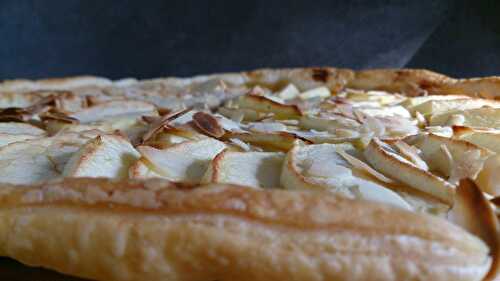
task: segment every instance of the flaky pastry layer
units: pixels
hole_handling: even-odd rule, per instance
[[[439,218],[408,212],[397,208],[359,200],[351,200],[328,193],[254,189],[230,185],[183,186],[160,180],[117,182],[101,179],[77,178],[43,184],[39,186],[0,186],[0,255],[6,255],[30,265],[41,265],[61,272],[98,280],[169,280],[173,281],[218,280],[266,281],[271,280],[480,280],[489,267],[488,249],[482,241],[458,227]]]

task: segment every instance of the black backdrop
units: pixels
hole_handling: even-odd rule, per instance
[[[270,67],[325,65],[356,68],[391,67],[418,67],[434,69],[455,76],[475,76],[500,74],[500,21],[496,19],[500,8],[499,1],[469,1],[352,1],[272,1],[268,0],[244,1],[145,1],[86,1],[82,0],[44,1],[0,0],[0,79],[20,77],[34,78],[86,74],[93,74],[116,78],[130,76],[142,78],[172,75],[183,76],[196,74]]]

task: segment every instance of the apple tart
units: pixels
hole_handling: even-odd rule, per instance
[[[499,208],[500,202],[500,105],[500,77],[457,79],[425,70],[354,70],[319,67],[290,69],[270,69],[182,78],[163,78],[147,80],[126,79],[116,80],[88,76],[40,80],[11,80],[0,83],[0,256],[10,257],[30,266],[40,266],[67,274],[95,280],[244,281],[290,280],[305,281],[354,280],[499,280],[500,256]]]

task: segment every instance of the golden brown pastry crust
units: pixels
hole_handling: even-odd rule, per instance
[[[334,92],[338,91],[346,87],[355,89],[372,90],[383,90],[391,92],[398,92],[412,96],[425,94],[462,95],[476,96],[484,98],[495,99],[500,91],[500,77],[495,76],[478,78],[458,79],[424,69],[375,69],[356,71],[349,69],[326,67],[311,67],[305,68],[261,69],[237,73],[225,73],[209,75],[203,75],[186,78],[171,77],[139,81],[132,79],[125,84],[123,80],[113,81],[105,78],[92,76],[83,76],[34,80],[7,80],[0,83],[0,92],[27,92],[41,90],[73,90],[77,92],[81,88],[90,87],[106,89],[105,94],[110,94],[106,91],[114,92],[111,88],[119,86],[124,87],[138,83],[148,84],[152,91],[156,90],[152,86],[156,83],[161,85],[186,87],[193,83],[198,83],[213,79],[221,79],[230,82],[235,85],[265,85],[275,90],[292,83],[296,84],[299,88],[309,88],[317,86],[326,86]]]
[[[30,265],[40,265],[74,275],[101,280],[170,280],[174,281],[217,280],[311,280],[480,280],[489,268],[488,249],[483,242],[456,226],[441,219],[369,202],[348,199],[325,193],[254,189],[228,185],[215,185],[193,188],[157,180],[142,182],[112,182],[107,180],[78,178],[49,183],[38,186],[1,186],[0,191],[0,255],[6,255]]]

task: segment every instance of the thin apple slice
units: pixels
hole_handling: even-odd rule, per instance
[[[463,126],[491,128],[500,129],[500,108],[483,107],[481,108],[465,110],[455,110],[436,115],[432,115],[429,122],[431,126],[439,126],[446,125],[451,118],[453,118],[453,115],[461,115],[464,119],[462,124]]]
[[[98,104],[81,110],[77,112],[72,113],[70,116],[80,121],[80,123],[89,123],[102,120],[106,120],[107,118],[126,115],[130,116],[133,115],[137,117],[144,115],[157,115],[156,107],[152,104],[145,102],[140,101],[124,100],[117,101],[111,101]]]
[[[0,182],[19,184],[32,184],[56,178],[61,176],[64,167],[72,155],[91,138],[84,134],[66,133],[57,136],[45,138],[40,138],[12,143],[0,148]]]
[[[468,128],[461,127],[460,129],[454,128],[454,132],[455,132],[454,136],[459,139],[472,143],[476,145],[490,150],[496,153],[500,153],[500,131],[496,130],[484,130]]]
[[[500,155],[497,154],[487,159],[484,164],[483,167],[475,179],[475,183],[479,186],[481,190],[491,195],[496,196],[500,196]]]
[[[355,130],[360,128],[361,124],[357,121],[350,118],[344,117],[339,115],[325,116],[311,116],[307,115],[300,118],[299,122],[299,126],[304,129],[310,130],[327,131],[333,133],[335,133],[337,129],[348,129]]]
[[[303,115],[299,108],[295,105],[283,104],[262,96],[249,94],[243,96],[238,99],[237,104],[239,108],[250,109],[257,111],[257,112],[270,113],[274,114],[274,119],[296,119]]]
[[[217,155],[210,164],[203,178],[203,182],[225,183],[229,183],[242,185],[259,188],[273,188],[280,187],[280,173],[284,158],[283,153],[271,152],[234,152],[226,150]]]
[[[380,185],[361,176],[361,173],[366,173],[364,169],[359,170],[351,165],[342,154],[348,152],[343,152],[339,153],[339,150],[346,151],[353,153],[354,149],[350,144],[320,144],[306,146],[298,145],[289,151],[286,156],[281,175],[281,183],[284,188],[289,189],[299,189],[320,191],[325,190],[339,194],[351,198],[355,198],[369,200],[393,205],[408,209],[413,208],[395,192]],[[348,159],[355,156],[349,155]]]
[[[400,104],[403,106],[407,108],[413,112],[415,112],[414,108],[420,105],[429,101],[439,101],[456,100],[471,99],[471,97],[463,95],[425,95],[427,96],[409,97],[404,101]]]
[[[100,135],[85,144],[70,158],[63,171],[63,176],[68,177],[103,177],[119,179],[124,179],[128,177],[128,169],[141,155],[137,152],[128,140],[118,135]]]
[[[188,141],[177,144],[161,150],[148,146],[140,146],[137,148],[144,159],[155,172],[163,177],[173,181],[184,181],[194,183],[198,183],[201,179],[207,168],[211,160],[220,152],[227,147],[224,143],[211,138],[207,138],[199,141]]]
[[[408,138],[407,141],[419,148],[422,153],[422,157],[429,166],[431,171],[438,171],[442,174],[450,178],[452,183],[462,178],[475,178],[483,166],[485,160],[493,154],[488,150],[463,140],[448,138],[432,134],[422,134]],[[449,156],[443,149],[449,150]]]
[[[500,102],[494,100],[490,100],[475,98],[457,98],[459,99],[439,100],[430,100],[418,105],[411,108],[412,113],[417,111],[425,115],[433,115],[443,113],[454,110],[463,110],[476,109],[484,106],[488,106],[497,108],[500,107]]]
[[[469,179],[460,180],[460,183],[457,188],[454,204],[448,215],[449,220],[462,227],[483,240],[487,244],[490,249],[490,256],[492,260],[490,270],[482,281],[494,281],[500,279],[500,230],[499,221],[496,216],[491,203],[485,197],[479,188],[475,185],[473,181]]]
[[[368,162],[377,170],[381,172],[385,175],[397,180],[407,185],[437,198],[446,203],[452,204],[455,189],[454,186],[443,179],[429,172],[418,167],[418,166],[399,155],[391,147],[374,137],[364,152],[364,155]]]

